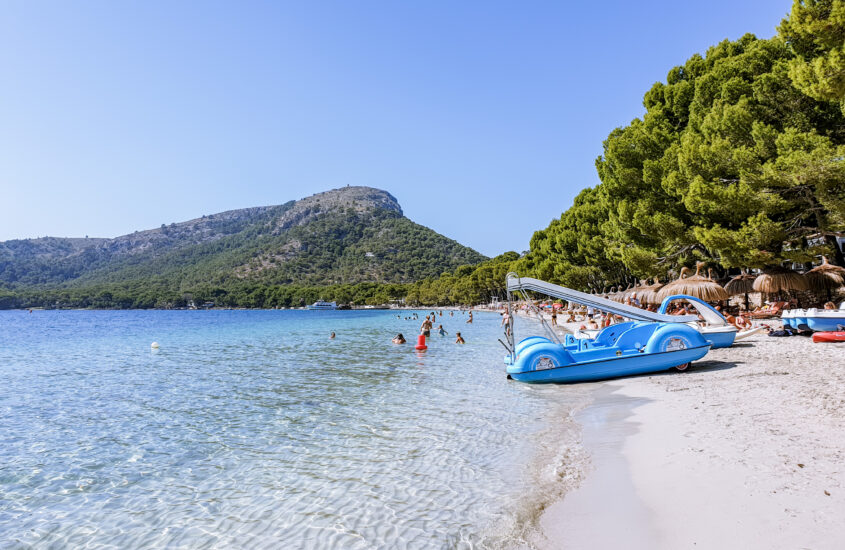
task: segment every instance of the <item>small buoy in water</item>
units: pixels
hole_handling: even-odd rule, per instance
[[[415,347],[415,349],[419,350],[423,350],[427,349],[426,340],[426,338],[424,334],[420,334],[418,337],[418,341]]]
[[[158,342],[152,342],[151,345],[151,349],[159,349],[160,346],[159,346]]]

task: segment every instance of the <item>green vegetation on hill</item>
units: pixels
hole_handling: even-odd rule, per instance
[[[475,264],[486,259],[482,255],[404,217],[396,200],[384,191],[361,187],[346,187],[280,206],[233,211],[109,240],[45,239],[0,243],[0,301],[0,307],[40,306],[55,307],[159,307],[180,306],[190,301],[213,301],[222,305],[260,307],[299,304],[303,298],[302,289],[331,286],[343,302],[370,299],[370,289],[384,284],[386,289],[437,276],[462,265]],[[393,297],[398,291],[386,290],[379,295]],[[306,296],[322,294],[315,290]]]

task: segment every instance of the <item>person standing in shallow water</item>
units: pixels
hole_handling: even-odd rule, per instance
[[[473,315],[471,310],[469,313],[469,317],[467,321],[466,322],[467,324],[471,324],[473,321]]]
[[[426,317],[422,324],[420,328],[421,334],[423,334],[426,338],[430,337],[430,332],[433,325],[432,321],[431,321],[429,316]]]
[[[502,320],[500,326],[504,326],[506,335],[510,337],[511,331],[511,318],[509,312],[506,310],[502,315]]]
[[[456,335],[456,339],[455,343],[458,344],[465,344],[465,340],[462,337],[460,332],[457,332]]]

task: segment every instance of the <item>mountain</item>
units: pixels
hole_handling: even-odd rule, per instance
[[[0,242],[0,288],[11,290],[90,287],[101,285],[154,284],[159,287],[184,291],[198,285],[222,286],[255,282],[264,285],[316,285],[370,282],[387,283],[405,283],[436,276],[461,265],[475,264],[485,259],[481,254],[406,218],[397,200],[387,192],[369,187],[344,187],[280,205],[233,210],[114,238],[43,238]]]

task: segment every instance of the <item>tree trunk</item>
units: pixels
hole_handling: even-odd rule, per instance
[[[827,235],[826,238],[827,242],[831,245],[834,251],[834,256],[831,263],[833,263],[839,266],[845,267],[845,257],[839,247],[836,237],[831,235]]]

